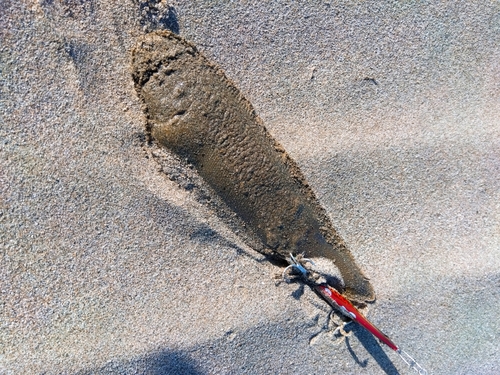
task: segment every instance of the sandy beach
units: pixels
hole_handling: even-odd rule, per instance
[[[334,225],[374,287],[378,299],[368,307],[368,317],[432,374],[498,374],[500,359],[500,3],[491,1],[419,3],[327,1],[242,1],[238,2],[134,0],[123,2],[61,0],[19,1],[0,1],[0,349],[0,374],[413,374],[397,355],[353,323],[346,327],[353,335],[338,341],[329,322],[330,307],[303,283],[277,283],[283,269],[255,250],[242,233],[219,215],[192,168],[166,152],[160,164],[145,140],[145,117],[131,77],[130,52],[140,36],[155,30],[169,29],[194,43],[206,57],[221,67],[251,103],[271,134],[296,161]],[[316,263],[326,269],[330,266],[320,259]]]

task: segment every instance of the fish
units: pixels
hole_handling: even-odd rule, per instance
[[[322,257],[332,260],[341,274],[345,287],[344,294],[354,301],[370,302],[376,299],[373,287],[356,262],[344,241],[340,236],[297,165],[280,144],[271,136],[251,104],[217,64],[210,61],[190,42],[178,35],[163,29],[141,36],[131,52],[131,70],[136,92],[142,102],[146,120],[146,133],[159,145],[169,150],[193,166],[202,178],[259,239],[264,246],[261,252],[274,258],[285,261],[290,254],[302,254],[308,257]]]

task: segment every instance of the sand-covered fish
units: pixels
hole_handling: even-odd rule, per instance
[[[323,257],[333,260],[341,273],[346,289],[344,294],[353,300],[370,301],[374,299],[373,289],[344,243],[337,233],[296,164],[267,131],[249,102],[217,66],[206,59],[192,43],[168,31],[156,31],[142,37],[132,52],[132,63],[133,77],[138,95],[145,105],[147,120],[147,130],[159,144],[169,149],[195,166],[199,174],[262,241],[267,253],[282,259],[288,258],[290,253],[303,254],[307,257]]]

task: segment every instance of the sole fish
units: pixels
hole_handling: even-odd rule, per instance
[[[345,295],[356,301],[371,301],[375,298],[373,289],[335,229],[295,162],[269,133],[249,102],[218,66],[203,56],[192,43],[169,31],[156,31],[142,37],[132,52],[132,73],[137,93],[144,104],[148,133],[161,145],[172,151],[193,165],[201,177],[215,190],[225,204],[237,214],[265,245],[266,253],[285,260],[290,254],[303,254],[307,257],[323,257],[333,260],[341,274],[345,285]]]

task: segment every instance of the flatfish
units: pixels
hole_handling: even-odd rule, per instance
[[[211,62],[191,43],[170,31],[155,31],[141,37],[132,52],[132,73],[137,93],[144,104],[148,132],[154,140],[192,164],[200,175],[263,243],[266,253],[284,260],[291,254],[303,254],[307,257],[324,257],[332,260],[340,271],[345,285],[344,295],[353,300],[362,301],[375,300],[374,291],[345,244],[335,230],[325,211],[318,201],[297,165],[289,156],[284,149],[268,132],[250,103],[217,65]]]

